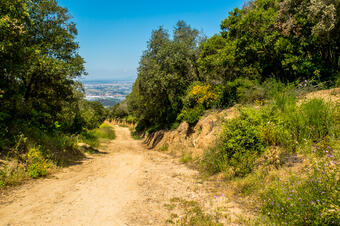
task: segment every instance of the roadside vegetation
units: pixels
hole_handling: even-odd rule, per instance
[[[204,175],[221,175],[233,187],[232,191],[257,215],[251,222],[299,225],[338,225],[340,221],[339,192],[340,106],[338,101],[333,102],[321,97],[305,99],[306,94],[319,90],[340,87],[340,36],[340,2],[336,0],[254,0],[248,2],[241,9],[235,8],[222,23],[220,33],[208,38],[182,21],[178,22],[171,34],[161,27],[153,31],[146,50],[141,58],[137,78],[132,91],[124,104],[117,105],[110,110],[111,117],[126,120],[130,118],[136,123],[135,132],[147,135],[159,130],[174,130],[185,120],[191,129],[209,109],[224,109],[237,105],[240,113],[238,117],[223,122],[222,131],[215,146],[205,151],[200,160],[195,159]],[[194,161],[190,154],[183,150],[182,163]],[[169,146],[160,146],[159,151],[166,151]],[[338,89],[334,89],[331,95],[337,96]]]
[[[84,100],[84,91],[77,79],[85,74],[84,61],[78,54],[78,45],[75,41],[77,30],[66,9],[59,6],[55,0],[1,0],[0,7],[0,187],[19,183],[26,178],[37,178],[46,175],[50,168],[66,165],[83,157],[83,153],[78,145],[80,141],[97,148],[101,139],[115,139],[114,130],[107,124],[102,124],[106,118],[133,125],[132,133],[137,139],[144,134],[151,134],[159,130],[174,130],[183,122],[187,122],[192,129],[207,110],[228,108],[237,105],[240,113],[238,117],[224,121],[216,145],[205,151],[199,161],[184,149],[181,161],[186,163],[197,160],[202,173],[209,176],[220,175],[227,181],[231,191],[256,215],[251,221],[260,224],[321,225],[340,225],[339,183],[340,115],[339,102],[333,102],[323,98],[304,99],[305,95],[313,91],[340,87],[340,0],[251,0],[241,8],[235,8],[221,24],[221,31],[209,39],[183,21],[178,22],[171,33],[162,27],[153,31],[140,60],[137,79],[127,100],[112,107],[108,112],[101,104]],[[185,215],[180,219],[174,215],[168,222],[184,225],[218,225],[218,220],[203,212],[197,204],[186,200],[176,200],[172,204],[184,207]],[[170,148],[164,144],[159,150],[165,152]],[[338,96],[339,89],[333,89],[333,94]]]
[[[340,116],[340,106],[327,102],[322,99],[312,99],[300,102],[290,94],[283,92],[277,95],[271,102],[261,107],[247,106],[240,108],[240,116],[225,122],[215,147],[207,150],[201,160],[201,172],[208,175],[221,174],[228,182],[234,185],[231,191],[240,196],[251,200],[257,204],[252,207],[254,212],[262,213],[257,220],[261,222],[298,225],[306,223],[310,225],[336,225],[340,222],[339,211],[339,191],[338,187],[339,181],[338,166],[340,158],[339,154]]]
[[[64,166],[83,157],[83,153],[78,146],[78,140],[88,134],[95,136],[105,128],[95,131],[105,119],[107,114],[106,109],[99,103],[86,101],[81,83],[76,80],[85,74],[84,61],[78,54],[79,45],[75,40],[77,30],[67,9],[60,7],[56,0],[36,0],[32,1],[24,0],[1,0],[0,5],[0,155],[0,187],[16,184],[27,178],[36,178],[46,175],[50,169],[60,166]]]
[[[115,139],[115,132],[113,128],[113,127],[106,123],[101,124],[99,127],[91,130],[85,130],[81,133],[79,137],[80,141],[91,146],[93,148],[97,148],[101,145],[100,144],[106,141]]]

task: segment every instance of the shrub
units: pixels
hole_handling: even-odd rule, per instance
[[[181,122],[177,121],[175,122],[170,126],[170,130],[173,130],[171,131],[175,130],[180,126]]]
[[[115,139],[115,132],[113,128],[109,125],[105,123],[103,123],[99,128],[91,130],[85,130],[81,133],[79,137],[81,141],[88,144],[93,147],[98,147],[100,143],[100,139],[106,139],[111,140]]]
[[[47,175],[47,169],[53,165],[48,161],[39,148],[31,148],[27,154],[26,156],[26,160],[28,175],[33,178],[36,178]]]
[[[280,143],[289,149],[294,150],[299,146],[306,144],[308,142],[318,142],[322,140],[327,136],[333,137],[337,135],[339,129],[336,120],[336,112],[334,108],[329,104],[320,99],[312,99],[307,102],[303,103],[299,106],[294,106],[288,111],[283,112],[281,117],[284,122],[286,128],[291,135],[289,142],[283,141]]]
[[[314,163],[313,167],[306,179],[296,176],[291,176],[288,181],[283,181],[279,180],[274,184],[265,192],[262,195],[262,203],[261,212],[269,218],[271,223],[278,224],[303,225],[339,225],[340,221],[340,217],[339,212],[340,208],[339,189],[336,188],[339,186],[339,179],[336,174],[336,165],[328,159],[326,160]]]
[[[337,77],[335,80],[335,85],[334,83],[335,87],[340,87],[340,72],[339,74],[338,72]]]
[[[259,85],[258,81],[245,78],[238,78],[233,81],[227,82],[224,88],[222,96],[223,96],[222,100],[220,104],[224,107],[229,107],[237,103],[252,103],[258,100],[263,100],[265,97],[265,92],[263,88]]]
[[[27,177],[27,173],[25,167],[25,165],[16,160],[11,160],[9,161],[5,161],[1,163],[0,168],[0,188],[3,188],[8,185],[13,185],[18,184]]]
[[[187,122],[188,122],[189,125],[193,125],[198,122],[204,111],[204,109],[202,105],[199,105],[193,108],[187,108],[185,107],[179,115],[178,114],[177,120],[183,120]]]
[[[201,105],[206,109],[210,108],[214,103],[217,98],[217,95],[214,90],[209,84],[205,85],[194,83],[193,87],[191,89],[184,100],[184,104],[189,107],[193,107],[197,105]]]
[[[169,147],[167,144],[163,144],[159,149],[159,151],[167,151]]]
[[[126,119],[127,122],[132,123],[136,123],[137,119],[135,116],[129,115],[128,115]]]
[[[252,169],[257,156],[263,152],[266,146],[265,140],[261,137],[262,119],[261,113],[254,109],[242,109],[240,117],[227,121],[219,138],[218,144],[216,148],[212,149],[205,154],[203,158],[202,165],[208,172],[215,173],[225,171],[223,172],[229,171],[234,176],[244,176],[251,172]]]
[[[208,84],[203,84],[198,82],[194,82],[189,88],[186,95],[183,99],[184,106],[181,112],[177,117],[177,121],[181,121],[183,120],[187,122],[191,125],[194,125],[200,118],[204,112],[204,110],[211,108],[215,105],[218,98],[216,91],[212,86]]]

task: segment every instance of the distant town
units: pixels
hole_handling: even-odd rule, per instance
[[[81,82],[83,83],[85,90],[86,95],[86,99],[92,101],[97,101],[101,103],[107,108],[108,108],[124,100],[129,93],[131,92],[134,81],[85,81]]]

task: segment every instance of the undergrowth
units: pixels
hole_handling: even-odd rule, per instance
[[[104,140],[111,140],[115,139],[115,132],[113,128],[109,125],[105,123],[103,123],[100,127],[92,130],[86,130],[81,133],[79,137],[80,141],[85,143],[95,148],[99,147],[101,142]]]
[[[143,139],[143,135],[142,134],[137,132],[135,129],[136,128],[131,128],[133,127],[129,128],[131,137],[136,140],[142,140]]]
[[[279,97],[279,101],[267,106],[258,109],[251,107],[245,107],[240,110],[240,116],[225,123],[222,128],[222,132],[215,147],[207,151],[203,157],[202,168],[207,172],[211,174],[222,172],[232,176],[245,176],[251,172],[254,166],[255,160],[270,146],[280,146],[287,149],[290,153],[306,151],[306,147],[321,141],[326,137],[337,137],[339,134],[339,124],[337,123],[338,109],[320,99],[313,99],[299,105],[294,101],[288,98],[284,100]]]
[[[13,147],[7,155],[1,157],[0,166],[0,188],[3,188],[7,186],[16,185],[27,179],[32,178],[34,179],[48,175],[50,169],[60,167],[67,166],[73,162],[85,157],[78,145],[79,140],[98,148],[100,141],[115,139],[115,134],[113,128],[107,124],[103,123],[99,128],[84,132],[78,137],[74,135],[67,135],[57,131],[51,134],[49,134],[36,128],[27,128],[24,133],[16,137],[15,145]],[[24,134],[29,134],[29,136],[25,136]]]
[[[198,203],[194,201],[190,201],[179,198],[173,198],[170,200],[172,204],[167,205],[168,210],[170,211],[176,209],[174,208],[178,208],[184,212],[183,214],[179,215],[175,213],[172,213],[170,219],[166,220],[168,224],[172,224],[186,226],[196,225],[199,226],[220,226],[224,224],[219,223],[218,214],[215,216],[213,216],[209,214],[204,212]]]
[[[285,180],[278,180],[273,183],[266,189],[262,193],[260,203],[261,201],[261,213],[267,217],[270,222],[278,224],[295,225],[339,225],[340,221],[340,212],[339,179],[337,173],[336,164],[328,159],[325,159],[316,161],[312,164],[311,169],[306,170],[306,179],[298,175],[291,175]]]
[[[263,214],[259,219],[259,224],[318,225],[339,225],[340,221],[339,188],[339,177],[337,165],[340,159],[339,155],[340,115],[339,106],[326,102],[321,99],[312,99],[305,101],[299,101],[294,92],[285,92],[276,94],[269,104],[259,108],[250,106],[241,108],[239,117],[226,121],[223,126],[216,146],[207,150],[201,160],[201,171],[210,175],[220,173],[232,184],[235,192],[245,198],[249,197],[257,203],[251,207]],[[306,164],[302,168],[291,174],[287,173],[276,175],[274,173],[286,168],[288,169],[297,164]]]

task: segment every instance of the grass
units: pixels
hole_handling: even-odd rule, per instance
[[[78,138],[75,136],[69,136],[57,132],[52,135],[49,135],[35,128],[32,128],[25,132],[25,134],[30,134],[30,138],[23,135],[17,136],[16,144],[11,151],[11,156],[7,156],[4,160],[0,161],[0,188],[19,184],[25,180],[33,177],[33,179],[46,176],[49,173],[50,169],[60,166],[67,166],[84,157],[84,155],[79,148],[78,143],[79,140],[94,147],[98,147],[101,142],[114,139],[115,135],[113,128],[109,125],[104,123],[99,128],[89,131],[84,131]],[[39,145],[38,145],[32,141],[39,141]]]
[[[340,225],[339,181],[338,165],[340,158],[340,142],[339,138],[340,132],[340,113],[339,106],[333,105],[321,99],[312,99],[302,102],[298,101],[294,92],[285,92],[277,93],[267,105],[260,107],[243,107],[240,111],[240,116],[234,119],[226,121],[222,127],[222,131],[216,146],[206,151],[201,162],[202,173],[214,174],[223,173],[234,193],[246,200],[248,207],[259,213],[258,224],[293,225]]]
[[[168,150],[169,146],[167,144],[163,144],[159,149],[159,151],[160,151],[164,152]]]
[[[337,188],[339,185],[339,179],[336,174],[336,165],[331,163],[327,159],[323,159],[323,161],[314,162],[311,170],[306,173],[307,177],[303,178],[297,175],[290,175],[287,180],[278,180],[270,185],[261,195],[261,211],[271,222],[279,224],[308,225],[339,225],[340,221],[340,217],[339,213],[340,209],[339,192]]]
[[[88,131],[84,131],[80,136],[80,141],[85,143],[95,148],[99,147],[101,142],[115,139],[115,132],[113,128],[109,125],[105,123],[103,123],[99,128]]]
[[[130,128],[130,134],[133,139],[138,140],[142,140],[143,138],[140,133],[136,132],[134,128]]]
[[[184,212],[179,216],[175,213],[171,213],[170,219],[168,219],[166,223],[187,226],[191,225],[204,226],[220,226],[224,224],[219,223],[218,214],[215,216],[213,216],[207,213],[203,212],[202,208],[201,207],[198,203],[194,201],[190,201],[179,198],[172,198],[170,201],[171,203],[165,206],[167,207],[169,211],[173,211],[176,208],[178,208]]]
[[[28,175],[23,164],[21,164],[17,161],[12,160],[12,161],[4,161],[0,167],[0,188],[4,188],[7,186],[20,184],[21,182],[28,178]]]
[[[181,163],[186,164],[192,161],[193,160],[192,153],[190,152],[183,152],[181,157],[180,160]]]

